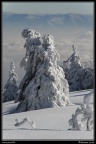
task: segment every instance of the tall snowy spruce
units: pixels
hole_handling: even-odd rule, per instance
[[[23,66],[26,72],[26,73],[20,84],[19,89],[20,91],[17,99],[16,102],[18,101],[20,102],[17,108],[17,111],[25,111],[41,109],[46,108],[54,107],[65,106],[71,104],[68,97],[69,95],[69,89],[67,79],[66,81],[65,76],[63,70],[57,63],[60,57],[56,50],[55,49],[53,36],[48,34],[45,34],[43,38],[41,38],[41,34],[33,30],[29,29],[24,29],[22,33],[22,37],[26,39],[26,41],[24,47],[26,48],[26,52],[25,57],[21,60],[20,64],[22,68]]]
[[[73,50],[73,54],[68,58],[69,59],[63,62],[63,67],[65,72],[65,76],[68,81],[69,85],[69,90],[72,91],[81,90],[82,89],[82,85],[81,78],[83,66],[82,68],[81,64],[80,60],[81,60],[77,52],[77,50],[76,46],[72,45]]]
[[[68,81],[69,85],[69,90],[71,91],[75,91],[87,89],[93,89],[93,78],[94,70],[91,68],[85,67],[81,65],[81,59],[77,52],[76,47],[77,46],[72,45],[73,50],[73,54],[65,61],[63,61],[63,68],[65,73],[65,77]]]
[[[10,66],[9,77],[9,78],[7,82],[4,87],[3,94],[3,102],[11,101],[16,99],[18,92],[18,85],[17,80],[18,82],[18,77],[16,73],[15,72],[15,66],[13,62],[12,62]]]

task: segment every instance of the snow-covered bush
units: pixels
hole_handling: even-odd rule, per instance
[[[84,97],[83,101],[84,100],[85,103],[82,103],[80,106],[80,108],[77,108],[75,112],[75,114],[72,114],[72,118],[68,121],[69,125],[73,127],[70,129],[67,130],[76,130],[74,129],[79,130],[81,130],[81,128],[83,125],[83,123],[81,122],[86,121],[86,127],[88,131],[93,130],[94,126],[93,119],[93,115],[94,111],[92,107],[91,108],[87,102],[89,102],[89,98],[92,94],[92,92],[86,95],[87,97],[88,98]],[[83,114],[83,116],[79,122],[78,120],[78,116],[79,114]],[[85,102],[86,99],[88,101]]]
[[[7,82],[4,87],[3,96],[3,102],[11,101],[16,99],[18,91],[18,85],[17,80],[18,82],[18,77],[16,73],[15,72],[15,66],[13,62],[12,61],[10,68],[9,74],[9,78]]]
[[[79,120],[78,122],[77,115],[76,114],[72,114],[72,118],[68,121],[69,125],[73,127],[68,130],[81,130],[81,128],[83,125]]]
[[[69,85],[69,90],[71,91],[75,91],[87,89],[92,89],[93,87],[93,76],[94,72],[93,69],[85,67],[81,65],[81,59],[76,50],[76,46],[72,45],[73,50],[73,54],[65,61],[63,61],[63,69],[65,73],[65,77],[68,81]]]
[[[47,34],[46,33],[42,39],[40,33],[36,32],[33,30],[29,29],[25,29],[22,33],[22,37],[26,38],[26,41],[24,46],[26,49],[26,53],[20,64],[22,68],[23,66],[26,72],[26,73],[20,84],[19,89],[20,92],[15,102],[20,101],[20,103],[17,108],[17,111],[23,111],[34,110],[38,109],[54,107],[65,106],[71,104],[68,97],[69,95],[69,88],[67,80],[66,81],[65,76],[63,70],[57,63],[57,61],[61,58],[55,49],[54,43],[54,39],[52,35]]]
[[[77,108],[75,112],[75,115],[83,114],[83,116],[81,120],[81,122],[86,121],[86,127],[88,131],[93,130],[94,125],[93,122],[93,112],[94,114],[93,108],[90,107],[90,106],[83,103],[79,106],[82,108]]]

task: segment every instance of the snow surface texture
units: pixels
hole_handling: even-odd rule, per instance
[[[17,108],[18,113],[19,112],[22,111],[35,110],[45,108],[55,107],[64,106],[70,105],[71,103],[69,100],[69,88],[67,80],[66,81],[65,76],[63,70],[57,63],[57,61],[61,58],[55,49],[54,43],[54,39],[52,35],[46,34],[45,34],[43,38],[41,38],[41,34],[33,30],[29,29],[24,29],[22,33],[22,37],[26,39],[26,41],[24,47],[26,48],[26,52],[25,56],[22,60],[20,64],[21,67],[25,67],[24,68],[26,71],[26,73],[20,84],[19,89],[20,91],[18,97],[15,102],[21,101],[20,102]]]
[[[16,73],[15,72],[15,66],[13,62],[12,61],[10,68],[9,74],[9,78],[5,86],[4,87],[3,98],[3,102],[11,101],[16,99],[18,92],[18,85],[17,80],[18,82],[18,77]]]
[[[69,85],[69,89],[70,91],[74,91],[88,89],[92,89],[93,87],[93,72],[94,72],[92,68],[88,68],[86,67],[84,68],[81,64],[81,59],[77,52],[77,50],[76,46],[72,45],[73,50],[73,54],[65,61],[63,61],[63,68],[65,73],[65,77],[68,81]]]
[[[93,95],[93,89],[90,93],[86,94],[85,95],[83,99],[83,103],[87,105],[89,104],[87,103],[89,103],[91,98]]]
[[[83,99],[85,95],[91,92],[91,90],[84,90],[82,91],[70,92],[69,95],[70,101],[74,104],[73,106],[59,107],[51,108],[47,109],[43,109],[31,111],[16,113],[14,111],[14,113],[11,111],[15,110],[18,104],[19,103],[14,103],[14,101],[3,103],[2,110],[3,110],[2,123],[2,140],[11,140],[16,141],[20,140],[22,141],[27,140],[32,141],[37,140],[64,140],[71,141],[69,140],[76,141],[82,140],[85,141],[93,141],[94,139],[94,128],[93,131],[86,131],[86,121],[83,122],[83,127],[81,127],[81,131],[75,130],[67,130],[71,127],[68,122],[71,117],[71,115],[75,112],[78,107],[80,107],[81,103],[83,103]],[[34,128],[27,122],[20,126],[19,127],[15,126],[16,122],[15,119],[17,118],[21,121],[26,117],[35,122],[36,123],[36,127]],[[90,100],[89,104],[92,108],[94,102],[93,99],[93,95]],[[80,121],[82,117],[82,113],[81,115],[78,115],[78,121]]]

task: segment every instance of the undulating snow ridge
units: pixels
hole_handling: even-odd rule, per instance
[[[3,98],[3,102],[11,101],[16,99],[18,92],[18,85],[17,80],[18,82],[18,77],[16,73],[15,72],[15,66],[13,62],[12,61],[10,68],[9,74],[9,78],[5,86],[4,87]]]
[[[47,34],[46,33],[42,39],[40,33],[33,31],[35,30],[28,29],[24,29],[22,33],[22,37],[26,39],[26,41],[24,47],[26,48],[26,52],[25,56],[22,60],[20,64],[26,71],[26,73],[20,84],[19,88],[20,92],[15,102],[21,101],[20,102],[20,104],[18,106],[17,111],[25,111],[38,109],[45,108],[56,107],[70,105],[71,103],[69,100],[68,95],[69,97],[69,88],[67,80],[66,81],[65,76],[63,70],[57,63],[57,61],[61,58],[55,49],[54,43],[54,39],[52,35]]]

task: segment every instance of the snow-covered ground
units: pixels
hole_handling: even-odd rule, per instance
[[[15,140],[13,141],[20,140],[43,140],[74,140],[72,141],[81,140],[94,140],[94,130],[92,131],[86,131],[86,123],[84,120],[83,125],[84,125],[81,130],[82,131],[73,130],[75,131],[69,130],[68,129],[72,127],[70,127],[68,122],[71,117],[71,116],[80,105],[83,101],[84,94],[86,94],[90,92],[92,90],[83,90],[85,91],[74,92],[70,92],[70,100],[73,104],[74,102],[74,106],[58,107],[54,108],[50,108],[37,110],[24,112],[18,113],[13,113],[17,105],[18,104],[13,101],[3,103],[2,108],[3,113],[2,120],[2,140]],[[36,125],[36,128],[32,128],[30,124],[29,126],[29,123],[25,123],[25,124],[18,127],[15,126],[16,121],[14,120],[17,118],[21,120],[22,122],[22,120],[27,117],[31,120],[35,121]],[[90,102],[90,106],[93,106],[93,97],[92,97]],[[81,120],[82,116],[83,115],[79,115],[79,119]]]

